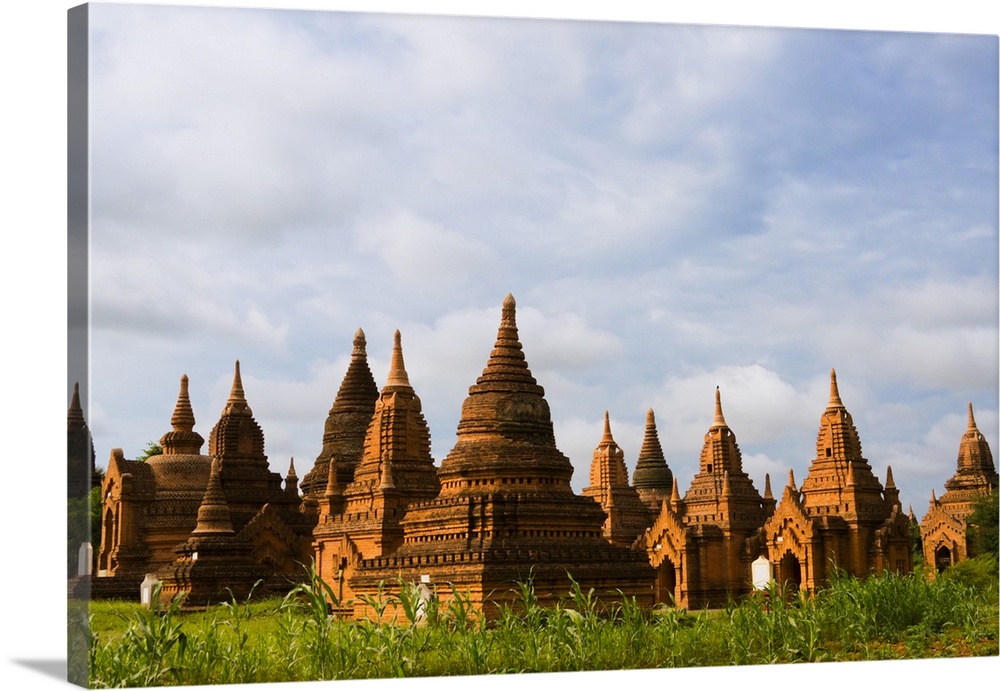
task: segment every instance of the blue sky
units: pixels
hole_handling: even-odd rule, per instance
[[[355,328],[365,329],[375,381],[384,382],[393,330],[401,329],[407,367],[431,428],[433,456],[439,463],[452,446],[462,401],[489,356],[504,295],[515,294],[524,351],[552,409],[558,445],[575,464],[574,487],[582,490],[606,409],[631,470],[639,450],[646,408],[653,407],[667,460],[685,490],[695,472],[717,385],[749,472],[760,490],[769,472],[779,492],[790,468],[805,477],[834,367],[867,457],[881,479],[890,464],[904,503],[923,515],[930,493],[951,475],[970,400],[989,442],[997,444],[997,43],[996,36],[251,10],[98,4],[91,13],[92,326],[89,418],[101,464],[115,446],[131,457],[167,430],[181,374],[188,373],[198,429],[206,437],[224,405],[236,358],[274,470],[309,470],[321,446],[323,421],[346,367]]]

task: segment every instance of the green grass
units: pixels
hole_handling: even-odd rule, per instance
[[[97,687],[209,684],[649,668],[998,655],[998,596],[996,559],[967,562],[929,583],[919,574],[904,576],[888,575],[859,580],[839,575],[816,595],[782,598],[778,592],[751,597],[720,610],[691,612],[663,606],[646,612],[627,599],[612,608],[602,608],[592,593],[574,584],[558,607],[539,607],[530,582],[517,585],[518,602],[487,623],[462,597],[447,603],[433,602],[421,613],[415,591],[403,587],[400,597],[375,596],[368,603],[374,609],[419,623],[402,625],[336,619],[327,613],[326,601],[333,595],[316,576],[283,599],[221,605],[200,613],[182,613],[176,606],[157,612],[125,603],[92,603],[91,685]]]

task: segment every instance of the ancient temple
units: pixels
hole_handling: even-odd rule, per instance
[[[398,582],[421,583],[447,600],[455,592],[464,593],[488,615],[495,614],[499,604],[517,602],[517,583],[532,582],[540,603],[551,604],[571,591],[571,576],[586,591],[593,587],[598,598],[636,597],[640,605],[651,606],[653,573],[643,553],[609,543],[603,536],[605,513],[593,499],[575,494],[570,485],[573,465],[556,447],[550,412],[542,388],[532,376],[519,341],[513,296],[506,296],[496,341],[486,366],[463,403],[456,443],[438,469],[441,491],[435,498],[410,505],[401,521],[403,542],[392,554],[360,559],[350,583],[353,592],[374,592],[381,581],[394,588]]]
[[[161,582],[161,598],[164,603],[183,595],[185,607],[202,607],[234,599],[238,601],[247,600],[257,585],[269,575],[267,568],[253,559],[253,543],[245,536],[235,532],[221,483],[220,461],[213,459],[208,484],[198,511],[196,525],[187,540],[173,548],[176,556],[173,562],[158,570]]]
[[[219,421],[211,430],[208,455],[200,453],[205,439],[194,430],[195,420],[188,395],[188,376],[182,376],[180,390],[171,421],[172,429],[160,438],[162,452],[143,461],[127,460],[120,449],[113,449],[102,487],[102,536],[97,578],[92,581],[95,596],[134,598],[146,573],[165,577],[174,572],[178,545],[188,542],[197,529],[214,463],[220,492],[225,499],[227,519],[238,539],[251,545],[251,560],[262,567],[268,586],[280,592],[305,574],[301,565],[311,560],[311,532],[316,519],[303,512],[293,466],[285,479],[269,470],[261,431],[246,400],[237,361],[232,390]],[[232,590],[241,590],[243,585],[231,582]],[[219,492],[213,492],[209,498],[214,501]],[[232,577],[239,570],[229,570]]]
[[[902,509],[890,467],[883,487],[862,455],[860,439],[852,418],[841,400],[835,372],[831,371],[830,398],[821,418],[816,448],[817,452],[800,489],[791,472],[780,503],[764,527],[763,536],[777,582],[793,587],[814,590],[826,582],[834,568],[859,577],[888,570],[904,573],[912,572],[912,550],[908,518]]]
[[[938,499],[932,489],[929,508],[920,525],[920,531],[925,562],[934,566],[928,573],[932,576],[945,568],[975,555],[975,548],[969,538],[967,518],[973,511],[976,500],[995,491],[998,485],[998,475],[988,443],[976,425],[971,401],[968,408],[968,425],[960,441],[955,474],[945,484],[945,493]]]
[[[699,470],[682,500],[675,478],[670,499],[662,501],[659,516],[644,536],[642,544],[653,567],[657,568],[656,599],[661,602],[675,602],[682,607],[695,608],[724,605],[728,600],[749,592],[751,585],[750,565],[760,554],[759,531],[774,509],[774,502],[768,490],[762,498],[742,467],[742,456],[734,434],[723,416],[720,391],[716,389],[714,419],[705,436],[699,462]]]
[[[319,503],[319,521],[313,532],[314,550],[319,575],[333,587],[339,602],[346,602],[359,593],[354,590],[354,579],[362,560],[393,554],[403,542],[402,520],[412,504],[434,498],[441,487],[430,451],[430,433],[422,413],[421,402],[410,383],[404,364],[400,333],[396,331],[390,369],[386,383],[374,403],[363,442],[361,458],[356,464],[349,482],[343,484],[336,463],[327,463],[328,474],[323,498]]]
[[[614,440],[611,432],[609,416],[606,410],[604,421],[604,433],[594,453],[590,471],[590,484],[582,491],[582,495],[593,498],[606,513],[603,530],[604,537],[613,544],[629,546],[651,525],[652,519],[636,488],[629,484],[628,474],[623,451]]]

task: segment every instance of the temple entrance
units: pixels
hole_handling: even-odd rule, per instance
[[[946,546],[942,546],[935,550],[934,557],[935,568],[938,573],[943,571],[952,565],[952,557],[950,549]]]
[[[676,587],[677,585],[677,577],[676,568],[670,559],[665,559],[657,569],[656,588],[656,603],[666,603],[676,607],[677,601]]]
[[[782,589],[789,593],[794,593],[798,591],[802,584],[802,571],[800,562],[798,558],[790,552],[786,552],[782,557],[778,565],[777,581]]]

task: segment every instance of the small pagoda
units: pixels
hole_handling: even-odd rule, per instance
[[[975,555],[975,546],[969,538],[967,517],[973,512],[975,501],[997,490],[998,475],[987,440],[977,427],[971,401],[968,407],[968,423],[960,441],[955,474],[945,484],[945,493],[938,499],[932,489],[929,509],[920,524],[920,529],[924,558],[930,564],[933,560],[934,568],[929,571],[931,577],[945,568]]]
[[[758,533],[775,507],[768,489],[762,498],[743,468],[741,453],[734,433],[723,416],[720,390],[715,391],[715,411],[712,423],[705,435],[699,462],[699,470],[682,500],[674,478],[670,499],[662,501],[659,514],[650,530],[644,535],[643,544],[651,563],[657,570],[656,601],[671,602],[690,608],[723,606],[731,598],[746,594],[751,588],[751,563],[760,553]]]
[[[902,508],[889,466],[884,488],[863,456],[860,439],[852,417],[841,399],[835,371],[831,370],[829,402],[821,417],[816,447],[817,453],[800,488],[796,487],[791,470],[780,504],[764,528],[764,538],[776,580],[785,586],[813,591],[826,582],[835,567],[857,577],[888,570],[904,573],[912,572],[912,548],[908,518]]]

